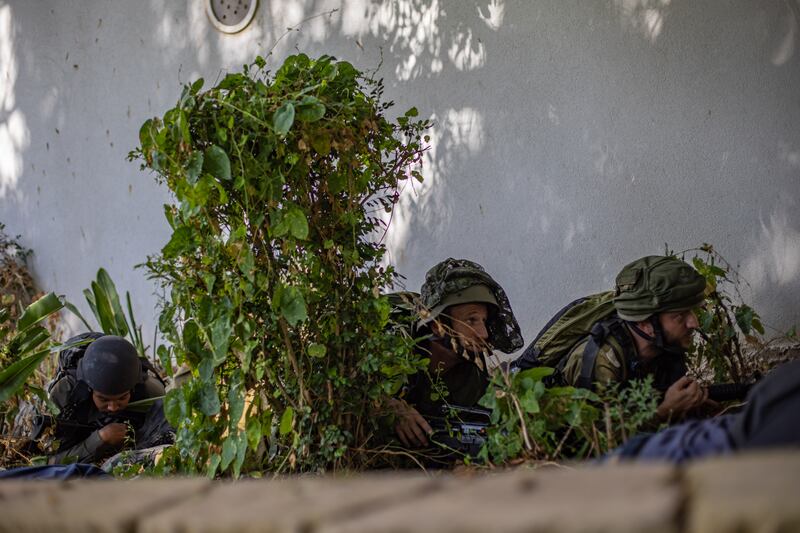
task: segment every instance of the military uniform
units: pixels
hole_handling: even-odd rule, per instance
[[[659,317],[659,313],[690,310],[703,302],[706,283],[704,278],[685,262],[670,256],[646,256],[626,265],[617,276],[615,291],[579,298],[564,308],[545,326],[530,347],[512,364],[512,368],[524,369],[539,365],[554,366],[558,375],[565,384],[588,388],[594,383],[622,383],[647,376],[653,376],[653,384],[657,389],[665,390],[686,373],[685,348],[668,343]],[[655,357],[650,353],[645,359],[639,356],[634,334],[654,347]],[[639,327],[642,322],[648,322],[653,334],[647,333]]]
[[[484,362],[481,366],[470,360],[462,359],[453,367],[432,377],[427,373],[418,373],[410,377],[404,398],[409,403],[415,406],[418,411],[423,414],[440,415],[440,408],[444,402],[455,405],[470,407],[476,405],[487,389],[490,379]],[[426,356],[424,347],[420,347],[419,352],[421,356]],[[448,394],[442,398],[442,390],[446,390]]]
[[[79,398],[73,398],[77,382],[73,376],[65,375],[51,386],[50,397],[54,404],[60,409],[62,418],[56,422],[56,437],[61,443],[58,451],[48,459],[51,464],[65,462],[96,463],[120,451],[123,446],[113,446],[106,443],[100,438],[99,430],[109,422],[109,413],[100,412],[93,403],[89,390]],[[136,385],[131,395],[131,402],[165,395],[163,383],[147,373],[144,381]],[[129,411],[114,413],[114,420],[129,420],[135,430],[144,423],[146,413],[137,413]]]
[[[625,444],[608,455],[605,459],[642,460],[656,460],[662,462],[680,463],[705,457],[736,452],[780,448],[797,448],[800,444],[800,426],[797,422],[800,409],[800,361],[793,361],[777,367],[749,392],[743,410],[737,413],[718,416],[708,420],[697,420],[671,427],[655,434],[642,434],[631,439]]]
[[[595,361],[591,381],[602,384],[615,383],[624,383],[633,379],[640,379],[649,375],[653,377],[653,385],[660,390],[664,390],[686,373],[687,368],[682,357],[672,354],[664,354],[651,361],[640,361],[633,347],[633,340],[629,333],[624,333],[628,336],[626,346],[622,346],[618,340],[610,336],[600,345]],[[584,352],[591,341],[587,338],[572,349],[566,359],[561,372],[561,376],[565,383],[571,385],[577,385],[581,374]]]
[[[414,338],[431,333],[430,324],[437,319],[444,319],[443,312],[450,306],[465,303],[486,303],[491,309],[486,325],[489,337],[487,343],[494,349],[509,353],[523,347],[523,339],[508,298],[500,285],[476,262],[448,258],[429,270],[419,296],[416,314],[419,318],[413,332]],[[421,373],[411,376],[403,398],[424,414],[437,414],[444,403],[469,407],[476,405],[485,392],[490,380],[484,353],[471,353],[461,349],[461,360],[447,370],[437,374]],[[437,341],[426,340],[417,347],[420,357],[427,357],[430,352],[430,342]],[[448,349],[451,344],[444,339],[439,339]],[[447,389],[446,397],[441,394],[441,388]]]

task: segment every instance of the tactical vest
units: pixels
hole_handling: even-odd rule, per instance
[[[556,370],[551,381],[563,384],[563,370],[574,348],[583,341],[588,340],[582,355],[580,375],[575,385],[581,388],[592,389],[595,363],[601,347],[606,344],[612,348],[619,359],[626,362],[628,378],[638,378],[644,375],[631,338],[625,327],[625,321],[618,317],[613,304],[614,292],[609,291],[576,299],[560,310],[544,327],[519,358],[511,363],[510,370],[523,370],[539,366],[549,366]],[[664,354],[651,363],[655,389],[664,390],[686,372],[685,363],[682,358]]]

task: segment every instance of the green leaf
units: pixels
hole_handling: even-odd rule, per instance
[[[242,392],[241,375],[239,372],[238,374],[233,380],[228,395],[229,415],[229,428],[232,430],[237,427],[244,411],[245,397]]]
[[[317,358],[321,358],[325,356],[327,352],[326,346],[320,344],[312,343],[307,347],[307,352],[309,356]]]
[[[143,399],[128,403],[125,409],[135,412],[140,413],[144,413],[148,412],[155,402],[159,400],[164,399],[165,396],[161,395]]]
[[[735,319],[740,329],[745,335],[749,335],[752,327],[755,314],[753,309],[746,305],[737,308],[735,312]]]
[[[105,269],[99,268],[97,275],[97,281],[102,287],[111,307],[114,322],[116,326],[116,334],[124,337],[129,333],[130,327],[126,320],[125,315],[121,306],[118,293],[115,284]]]
[[[219,303],[216,310],[217,315],[210,325],[210,338],[214,352],[214,365],[216,366],[222,363],[227,356],[229,346],[233,327],[229,301],[224,301]]]
[[[531,414],[535,414],[540,412],[540,406],[536,395],[533,390],[529,390],[519,398],[521,406],[525,412]]]
[[[6,401],[18,392],[30,375],[35,371],[50,352],[47,348],[16,362],[0,372],[0,404]]]
[[[273,298],[277,300],[279,309],[281,314],[292,327],[307,319],[307,313],[305,301],[301,291],[297,287],[291,286],[279,286]]]
[[[209,462],[207,470],[207,477],[211,479],[215,477],[217,470],[220,465],[222,459],[220,455],[214,452],[209,459]]]
[[[246,430],[247,440],[251,449],[256,450],[261,440],[262,436],[261,422],[257,418],[253,417],[247,421]]]
[[[292,428],[292,424],[294,419],[294,411],[292,407],[287,407],[283,414],[281,418],[279,430],[280,435],[283,436],[291,432]]]
[[[231,171],[231,166],[229,158],[226,152],[220,147],[216,145],[211,145],[205,152],[203,166],[204,170],[213,176],[221,180],[230,180],[232,176]]]
[[[301,240],[305,240],[308,236],[309,229],[306,217],[302,210],[298,207],[292,207],[284,214],[284,220],[289,229],[290,234],[295,238]]]
[[[184,404],[183,389],[173,389],[168,392],[164,400],[164,413],[167,420],[172,426],[177,427],[184,421],[185,415]]]
[[[319,132],[310,139],[311,146],[314,150],[321,155],[326,156],[331,153],[331,136],[326,132]]]
[[[152,145],[153,139],[155,137],[154,132],[155,127],[154,126],[153,119],[147,119],[142,125],[139,131],[139,138],[141,147],[145,152],[148,147]]]
[[[17,330],[21,332],[43,320],[54,313],[60,310],[64,305],[60,299],[55,294],[51,292],[40,298],[27,307],[17,322]]]
[[[237,448],[237,443],[234,435],[229,434],[223,443],[222,452],[221,462],[220,467],[222,471],[226,470],[236,456]]]
[[[15,336],[8,345],[10,352],[15,355],[14,359],[24,356],[35,350],[44,342],[49,339],[50,335],[49,331],[43,327],[39,326],[35,326],[26,329]]]
[[[198,78],[195,82],[193,82],[191,86],[191,90],[192,94],[197,94],[201,88],[202,88],[204,83],[204,79],[201,77],[202,78]]]
[[[275,132],[281,135],[286,135],[289,131],[294,123],[295,113],[294,105],[290,102],[285,102],[275,113],[273,119],[273,125]]]
[[[544,367],[537,367],[519,372],[515,377],[515,382],[521,383],[525,378],[529,378],[535,381],[541,381],[545,377],[549,376],[554,373],[554,368]]]
[[[203,167],[204,157],[202,152],[195,150],[190,156],[186,164],[187,181],[190,185],[194,185],[197,181],[202,171]]]
[[[409,117],[417,117],[418,115],[418,111],[416,107],[413,107],[406,111],[406,112],[404,116]]]
[[[329,62],[324,66],[322,73],[322,77],[327,80],[331,81],[337,77],[338,71],[338,64]]]
[[[113,335],[118,335],[117,329],[117,325],[112,307],[109,299],[105,292],[105,290],[97,281],[92,281],[91,288],[93,293],[96,310],[96,318],[100,325],[102,332]]]
[[[191,228],[186,226],[179,226],[173,233],[169,242],[163,247],[162,252],[163,256],[168,259],[178,257],[178,256],[195,248],[195,244],[193,232]]]
[[[314,122],[324,117],[327,108],[316,97],[310,96],[304,96],[297,108],[297,119],[306,122]]]
[[[213,383],[206,383],[199,389],[199,408],[201,412],[207,416],[213,416],[219,413],[221,405],[217,391]]]
[[[233,474],[234,478],[238,478],[240,474],[241,468],[245,460],[248,447],[247,438],[243,431],[237,434],[237,449],[236,458],[234,464]]]
[[[347,186],[347,176],[345,172],[337,172],[332,174],[328,178],[328,187],[331,194],[336,194],[343,191]]]
[[[93,329],[82,315],[76,306],[71,303],[67,301],[64,301],[64,304],[67,309],[78,317],[84,325],[88,331],[92,331]]]

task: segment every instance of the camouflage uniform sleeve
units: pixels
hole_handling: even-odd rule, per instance
[[[48,459],[48,464],[75,463],[73,462],[86,463],[94,463],[114,453],[118,448],[107,444],[100,438],[99,430],[95,430],[84,440],[66,449],[59,449],[59,451]]]
[[[114,452],[116,447],[108,445],[100,438],[99,430],[95,430],[86,438],[66,448],[61,448],[47,459],[49,464],[72,463],[72,462],[91,463],[98,461]],[[68,377],[64,377],[54,384],[50,390],[50,398],[59,409],[64,409],[67,405],[74,384]]]
[[[616,382],[624,380],[624,371],[622,363],[610,344],[603,344],[600,348],[595,362],[593,374],[593,381],[603,383]],[[582,360],[584,351],[588,343],[588,339],[575,346],[568,356],[568,358],[563,370],[563,375],[567,384],[572,385],[576,385],[581,372]]]

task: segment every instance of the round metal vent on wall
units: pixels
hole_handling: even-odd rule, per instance
[[[244,29],[253,20],[257,6],[257,0],[206,0],[206,10],[208,17],[214,26],[220,31],[227,33],[236,33]]]

